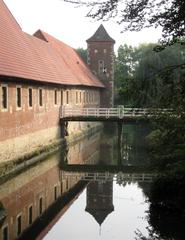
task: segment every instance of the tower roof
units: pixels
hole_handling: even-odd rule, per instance
[[[109,214],[113,211],[114,211],[114,207],[112,206],[108,209],[109,208],[105,209],[94,209],[86,208],[85,211],[89,212],[95,219],[99,225],[101,225]]]
[[[107,32],[102,24],[100,26],[94,34],[93,36],[86,40],[88,44],[88,42],[110,42],[115,43],[115,40],[111,38]]]

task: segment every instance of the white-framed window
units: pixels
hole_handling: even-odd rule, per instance
[[[61,107],[63,104],[63,90],[61,90]]]
[[[82,101],[82,92],[80,90],[79,95],[79,102],[81,105]]]
[[[83,95],[83,103],[86,103],[86,92],[84,90]]]
[[[22,230],[22,214],[21,213],[17,216],[16,221],[16,235],[19,236],[21,234]]]
[[[19,110],[22,108],[22,87],[20,86],[16,86],[16,109]]]
[[[1,94],[0,92],[1,96],[0,94],[1,100],[1,105],[0,103],[1,111],[7,111],[8,109],[8,85],[4,84],[2,84],[1,87]]]
[[[86,102],[89,103],[89,91],[87,91],[86,94]]]
[[[8,225],[7,224],[3,226],[2,229],[2,240],[9,240],[9,232]]]
[[[38,90],[38,101],[39,107],[42,107],[43,105],[43,90],[44,89],[40,88]]]
[[[31,108],[33,107],[33,89],[29,87],[28,90],[28,107]]]
[[[58,96],[56,88],[54,91],[54,105],[57,105],[58,103]]]
[[[94,104],[94,90],[92,93],[92,101]]]
[[[69,91],[66,91],[66,104],[69,104]]]
[[[78,94],[79,94],[77,90],[76,92],[76,104],[80,103],[79,102],[79,98]]]

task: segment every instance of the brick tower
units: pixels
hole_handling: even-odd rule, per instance
[[[110,37],[106,31],[103,25],[101,24],[100,26],[94,34],[94,35],[87,40],[87,46],[88,52],[87,63],[89,66],[92,72],[102,81],[106,88],[106,89],[102,91],[101,98],[101,107],[112,107],[114,103],[114,52],[114,48],[115,40]]]

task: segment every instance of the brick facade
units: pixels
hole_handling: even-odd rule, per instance
[[[115,41],[110,37],[104,28],[102,24],[91,38],[87,40],[87,51],[88,49],[87,63],[94,75],[98,77],[104,85],[105,89],[102,90],[101,97],[101,106],[104,107],[113,107],[114,103],[114,45]]]
[[[61,129],[59,121],[59,111],[61,106],[95,107],[100,105],[100,93],[98,89],[88,88],[70,87],[64,86],[62,87],[49,85],[23,84],[19,82],[18,83],[14,82],[0,81],[0,117],[1,121],[0,128],[0,156],[1,162],[17,158],[35,150],[39,147],[49,144],[61,137]],[[71,123],[68,127],[68,132],[70,133],[81,130],[89,125],[86,123]],[[2,87],[7,87],[7,108],[3,108],[3,91]],[[17,107],[17,87],[21,88],[21,107]],[[29,89],[32,89],[32,107],[29,106]],[[42,107],[40,103],[40,90],[42,93]]]
[[[102,24],[93,36],[87,40],[88,44],[88,63],[89,69],[74,49],[57,39],[41,30],[38,30],[33,36],[23,32],[19,25],[2,0],[0,0],[0,21],[2,24],[0,28],[0,111],[0,163],[20,158],[27,154],[32,153],[47,145],[51,144],[61,138],[62,129],[59,120],[60,106],[89,107],[109,107],[113,106],[113,85],[114,73],[113,64],[114,56],[113,47],[115,42],[107,33]],[[80,123],[70,123],[68,126],[68,133],[72,134],[97,124],[93,123]]]

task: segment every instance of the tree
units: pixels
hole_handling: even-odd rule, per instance
[[[185,97],[184,94],[184,70],[179,68],[177,70],[175,66],[182,66],[185,61],[184,46],[176,44],[170,47],[167,47],[164,51],[157,53],[153,50],[154,44],[142,44],[136,48],[129,48],[132,51],[128,51],[128,48],[121,46],[118,50],[118,55],[116,59],[115,78],[116,85],[120,86],[119,87],[120,98],[119,102],[124,105],[126,104],[137,107],[157,107],[174,108],[176,109],[184,106]]]
[[[89,9],[87,16],[98,20],[107,20],[111,18],[115,18],[118,24],[122,25],[124,31],[139,31],[144,28],[153,27],[157,28],[158,27],[162,27],[162,38],[160,42],[163,49],[165,46],[174,44],[175,43],[181,41],[181,37],[185,36],[185,0],[167,0],[169,1],[161,0],[103,0],[99,1],[95,0],[78,0],[80,1],[72,0],[63,0],[63,1],[72,3],[88,7]]]
[[[87,63],[87,49],[79,48],[76,49],[76,50],[85,63]]]
[[[129,94],[128,89],[128,84],[130,81],[131,76],[132,78],[133,63],[133,59],[134,49],[126,44],[122,45],[118,48],[117,58],[115,55],[115,80],[116,78],[115,85],[115,98],[116,96],[115,102],[119,104],[120,103],[121,104],[122,103],[119,98],[119,91],[121,90],[125,92],[125,93],[121,95],[125,96],[123,97],[124,102],[128,102],[128,98],[127,100]],[[123,87],[124,84],[124,89]]]

